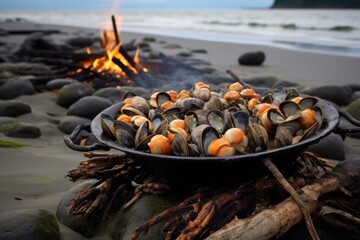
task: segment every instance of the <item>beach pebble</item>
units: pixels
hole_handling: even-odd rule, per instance
[[[139,42],[137,46],[141,49],[148,48],[152,49],[151,48],[151,47],[149,43],[145,42],[140,42],[140,44]]]
[[[192,55],[192,53],[186,52],[180,52],[176,54],[178,57],[186,57],[184,58],[188,57],[191,57]]]
[[[94,44],[95,40],[94,38],[88,37],[75,37],[67,40],[66,43],[70,45],[75,47],[82,48],[88,47]]]
[[[52,91],[50,90],[60,89],[64,86],[69,84],[76,83],[77,83],[77,80],[73,79],[65,78],[60,78],[58,79],[54,79],[48,82],[47,82],[46,86],[45,86],[47,90]]]
[[[22,95],[31,95],[36,93],[35,89],[33,85],[28,79],[20,78],[16,78],[9,81],[0,86],[0,99],[12,99]]]
[[[206,54],[209,52],[205,49],[194,49],[190,51],[192,52],[190,53],[201,54]]]
[[[331,134],[324,138],[318,143],[311,146],[307,148],[307,150],[315,153],[319,156],[325,158],[333,159],[338,160],[344,160],[345,158],[345,153],[343,140],[341,136],[337,134],[333,133],[331,133]]]
[[[289,81],[284,80],[280,80],[278,81],[274,84],[273,88],[282,87],[295,87],[299,86],[299,84]]]
[[[141,40],[144,42],[156,42],[156,38],[152,37],[145,37]]]
[[[123,100],[122,99],[122,98],[125,92],[126,91],[122,88],[109,87],[105,88],[100,89],[93,94],[93,96],[96,96],[105,98],[109,100],[113,103],[115,103]]]
[[[55,216],[50,212],[46,210],[38,209],[17,209],[15,210],[5,211],[0,214],[0,239],[13,240],[52,240],[56,240],[60,239],[60,230]]]
[[[14,122],[13,123],[9,123],[1,126],[0,128],[0,132],[9,137],[24,138],[37,138],[41,136],[41,132],[39,128],[37,126],[30,124],[26,123]]]
[[[25,102],[18,100],[4,100],[6,101],[0,100],[0,116],[3,116],[16,117],[23,114],[30,113],[31,113],[31,107],[27,104]]]
[[[34,33],[25,39],[20,48],[17,52],[20,55],[25,53],[29,51],[43,50],[52,51],[58,51],[59,49],[58,45],[56,45],[50,37],[46,36],[42,33],[38,32],[40,33]]]
[[[257,51],[259,52],[249,52],[244,54],[239,57],[238,62],[241,66],[242,65],[258,66],[262,65],[265,60],[265,53],[261,51]]]
[[[90,119],[76,116],[65,116],[60,122],[58,126],[58,129],[64,133],[67,134],[71,134],[74,129],[79,125],[82,124],[86,124],[91,123],[91,121]]]
[[[351,83],[353,84],[348,84],[349,87],[354,91],[360,91],[360,84],[358,83]]]
[[[346,111],[356,119],[360,121],[360,99],[358,99],[356,100],[351,103],[346,107]]]
[[[123,213],[116,216],[113,226],[110,232],[112,239],[130,239],[131,234],[136,228],[155,215],[160,213],[166,209],[174,205],[177,201],[167,196],[162,196],[146,195],[134,203],[128,210]],[[164,223],[162,222],[150,228],[149,232],[141,236],[141,240],[164,239],[165,236],[162,231],[162,226]]]
[[[53,74],[51,68],[48,66],[42,63],[21,62],[15,62],[17,63],[10,62],[0,63],[0,73],[5,72],[17,75],[49,75]]]
[[[353,92],[352,88],[346,85],[327,85],[325,86],[308,87],[302,90],[303,93],[309,95],[319,97],[326,100],[331,101],[335,103],[340,106],[344,106],[350,103]]]
[[[67,108],[78,100],[83,97],[92,95],[95,91],[93,87],[91,85],[80,83],[74,83],[66,85],[60,89],[57,100],[58,105]]]
[[[111,106],[112,102],[109,100],[101,97],[93,96],[88,96],[80,99],[69,107],[67,114],[68,115],[72,115],[85,118],[92,119],[103,110]]]
[[[273,86],[280,80],[276,77],[272,76],[267,76],[263,77],[257,77],[248,79],[244,79],[244,82],[251,85],[251,86],[262,87],[269,88],[273,88]]]
[[[97,182],[96,178],[91,180],[87,180],[80,183],[76,185],[66,192],[61,199],[58,205],[57,212],[57,216],[60,222],[71,229],[89,238],[93,236],[100,230],[102,226],[101,222],[102,222],[101,218],[97,216],[93,217],[77,216],[71,215],[69,212],[73,202],[73,199],[79,191],[90,187]]]
[[[177,44],[168,44],[163,47],[166,49],[180,49],[183,47],[181,45]]]

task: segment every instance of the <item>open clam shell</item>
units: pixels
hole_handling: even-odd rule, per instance
[[[102,129],[108,136],[114,139],[116,139],[115,131],[114,126],[114,121],[115,121],[113,117],[105,113],[102,113],[100,116],[100,120]]]

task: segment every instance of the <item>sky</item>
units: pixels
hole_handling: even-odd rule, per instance
[[[118,1],[114,0],[0,0],[0,10],[11,9],[69,9],[88,8],[92,9],[97,8],[110,9],[116,4],[120,4],[119,7],[124,9],[156,8],[154,9],[163,8],[185,8],[189,9],[198,8],[269,8],[275,0],[198,0],[122,0]]]

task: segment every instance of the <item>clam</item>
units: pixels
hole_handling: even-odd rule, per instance
[[[139,128],[136,132],[134,140],[134,145],[136,149],[137,147],[141,141],[142,141],[150,135],[149,125],[149,121],[145,121]]]
[[[236,91],[240,93],[244,88],[242,84],[238,82],[234,82],[236,83],[233,83],[227,86],[227,91]]]
[[[253,98],[259,99],[260,97],[253,89],[249,88],[247,89],[245,89],[240,92],[241,97],[242,97],[249,100]]]
[[[150,122],[150,120],[145,117],[140,115],[135,115],[137,116],[133,116],[131,119],[132,124],[135,129],[137,129],[145,122],[149,122],[149,126],[148,127],[150,132],[153,132],[154,130],[154,128],[152,122]]]
[[[237,91],[231,90],[233,91],[229,91],[224,94],[224,99],[228,102],[235,102],[241,98],[241,96],[239,92]]]
[[[100,116],[100,120],[102,129],[109,137],[116,138],[114,124],[113,126],[114,121],[115,121],[113,117],[105,113],[102,113]]]
[[[306,109],[302,111],[301,110],[301,115],[299,119],[299,122],[304,129],[306,129],[310,127],[316,123],[317,121],[316,116],[316,112],[314,110],[310,109]]]
[[[131,117],[125,114],[121,114],[115,119],[121,121],[122,121],[130,125],[131,123]]]
[[[115,135],[117,140],[120,145],[125,147],[130,148],[134,147],[135,136],[136,132],[134,128],[125,123],[121,121],[114,121],[114,123]]]
[[[204,153],[203,143],[204,144],[205,142],[207,146],[210,140],[210,142],[213,140],[219,138],[219,134],[216,129],[213,128],[208,125],[204,124],[198,126],[191,132],[190,139],[192,143],[196,144],[200,152],[200,153]],[[204,139],[204,143],[203,142]]]
[[[169,124],[169,128],[172,129],[180,128],[185,130],[186,132],[188,129],[188,127],[185,121],[181,119],[176,119],[172,121]]]
[[[175,135],[174,139],[172,143],[172,148],[174,155],[179,156],[189,156],[190,153],[189,148],[187,141],[187,135],[185,135],[183,131],[178,131],[180,132],[176,132]]]
[[[168,109],[162,113],[163,118],[169,121],[170,122],[174,120],[174,119],[178,119],[178,114],[180,113],[181,109],[177,107],[173,107]]]
[[[138,115],[145,117],[147,115],[145,115],[140,111],[139,110],[132,107],[126,107],[128,108],[123,108],[122,111],[122,113],[127,115],[131,117]]]
[[[221,110],[219,111],[223,110],[223,106],[221,100],[220,101],[219,97],[213,96],[209,99],[209,101],[205,103],[203,109],[207,110],[205,111],[214,110]]]
[[[242,130],[245,131],[247,126],[249,122],[249,117],[250,117],[248,113],[244,112],[236,112],[232,114],[232,120],[233,126]]]
[[[151,121],[153,125],[154,129],[155,132],[164,119],[161,113],[158,113],[154,115],[152,119],[151,117]]]
[[[242,153],[245,152],[246,149],[248,145],[248,139],[243,130],[242,130],[238,128],[229,128],[225,133],[223,137],[225,139],[230,143],[230,145],[234,147],[237,151]]]
[[[306,109],[311,108],[316,105],[317,101],[318,102],[317,98],[311,97],[305,97],[301,99],[298,104],[301,110],[305,110]]]
[[[207,145],[204,146],[208,146],[207,147],[205,152],[207,156],[225,157],[230,156],[234,156],[236,152],[235,148],[231,146],[230,142],[227,140],[223,138],[218,138],[220,139],[215,139],[212,141]]]
[[[155,129],[154,131],[156,134],[160,134],[165,136],[167,135],[168,127],[168,122],[167,120],[163,120]]]
[[[186,111],[200,109],[204,106],[205,102],[203,100],[195,98],[187,98],[179,100],[176,102],[176,106]]]
[[[246,134],[248,138],[248,149],[252,152],[258,152],[265,151],[268,149],[269,141],[268,135],[266,129],[260,125],[256,123],[250,123],[247,128],[246,130]]]
[[[171,153],[172,149],[171,143],[169,139],[166,137],[162,135],[156,135],[152,137],[148,143],[149,148],[151,153],[156,154],[167,155]]]
[[[211,91],[207,88],[203,87],[201,88],[195,88],[193,91],[193,93],[194,97],[200,99],[204,101],[208,101],[211,97]]]
[[[137,96],[134,92],[128,91],[124,93],[123,97],[123,101],[126,99],[130,99],[136,96]]]
[[[272,109],[268,110],[266,117],[272,125],[273,124],[280,124],[286,122],[295,120],[301,117],[301,111],[299,107],[295,102],[289,101],[285,101],[280,104],[279,109],[282,112],[276,111],[278,110]],[[263,121],[261,122],[265,122],[265,120]]]
[[[275,147],[278,148],[289,145],[291,145],[293,140],[293,135],[291,132],[287,127],[283,126],[278,126],[276,130],[274,141]]]
[[[208,112],[207,117],[207,123],[214,128],[220,133],[221,133],[225,132],[228,128],[232,126],[231,117],[230,113],[227,111],[212,110]]]
[[[192,132],[195,127],[198,126],[198,116],[195,112],[191,111],[187,112],[184,116],[184,120],[188,127],[190,132]]]
[[[184,90],[183,90],[179,92],[176,98],[177,100],[181,100],[184,99],[189,98],[191,97],[188,91]]]
[[[150,109],[150,104],[149,106],[148,101],[143,98],[138,96],[134,96],[132,99],[132,107],[138,110],[144,114],[146,116],[147,116]]]

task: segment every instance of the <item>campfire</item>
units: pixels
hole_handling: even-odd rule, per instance
[[[115,18],[116,17],[112,16],[112,30],[104,30],[101,34],[101,43],[102,49],[96,48],[90,46],[80,49],[60,51],[58,45],[52,48],[44,47],[39,47],[37,43],[30,43],[24,45],[17,53],[19,60],[30,60],[34,62],[40,62],[50,66],[52,70],[50,74],[32,73],[30,74],[37,76],[31,80],[38,90],[42,90],[45,84],[49,81],[56,78],[72,78],[90,84],[96,89],[107,87],[138,86],[151,89],[170,83],[189,81],[193,83],[197,81],[203,81],[207,78],[208,72],[188,64],[178,57],[165,55],[161,53],[156,53],[155,56],[141,56],[141,46],[132,43],[126,44],[120,40]],[[220,83],[223,79],[218,80]]]

